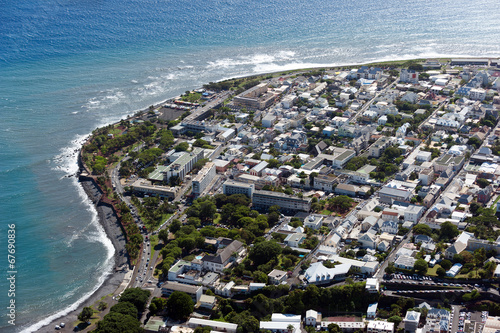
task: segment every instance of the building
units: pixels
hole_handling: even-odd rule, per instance
[[[214,178],[216,174],[216,165],[212,162],[207,162],[205,165],[192,180],[192,194],[196,197],[200,196],[201,194],[211,182]]]
[[[214,296],[206,295],[202,295],[200,298],[200,308],[208,309],[211,310],[215,307],[216,303],[216,297]]]
[[[306,238],[306,234],[302,233],[293,233],[291,234],[290,234],[285,238],[284,243],[285,244],[293,248],[293,247],[297,248]]]
[[[393,188],[385,186],[378,192],[380,202],[384,203],[391,204],[395,201],[410,201],[410,200],[412,196],[412,192],[408,190],[404,189]]]
[[[439,173],[446,170],[450,167],[451,167],[454,172],[460,169],[463,165],[465,160],[465,156],[462,155],[444,154],[438,158],[434,163],[434,169],[436,173]]]
[[[375,293],[379,292],[379,284],[378,279],[374,278],[368,278],[366,281],[366,290],[370,293]]]
[[[324,219],[322,215],[309,215],[304,221],[304,227],[308,227],[314,230],[319,230],[321,227]]]
[[[337,182],[337,178],[335,177],[330,176],[326,175],[319,175],[314,178],[314,186],[313,184],[314,189],[328,192],[332,192],[333,190],[334,184],[338,183]]]
[[[270,106],[275,101],[278,96],[278,94],[268,92],[268,87],[266,83],[261,83],[236,96],[233,100],[233,104],[241,106],[245,106],[256,109],[264,109]]]
[[[306,326],[311,326],[316,327],[317,324],[321,322],[321,314],[314,310],[308,310],[306,311],[306,315],[304,321],[304,322]]]
[[[421,312],[411,311],[407,311],[406,315],[403,321],[404,323],[404,327],[406,332],[412,333],[416,332],[417,329],[419,324]]]
[[[239,194],[243,194],[252,199],[255,188],[254,184],[248,184],[240,182],[233,181],[231,180],[227,180],[223,185],[223,193],[226,195]]]
[[[378,321],[373,320],[375,321],[369,321],[367,327],[367,333],[394,333],[394,322]]]
[[[405,222],[406,221],[410,221],[416,223],[417,223],[424,213],[425,211],[425,207],[421,206],[413,205],[409,205],[411,206],[408,206],[404,213]]]
[[[203,265],[203,269],[208,271],[221,273],[225,269],[230,267],[237,258],[232,254],[241,253],[244,249],[243,243],[234,239],[231,243],[222,249],[215,255],[207,255],[203,256],[202,261]]]
[[[372,157],[379,158],[385,150],[387,148],[392,144],[392,139],[388,137],[380,137],[376,142],[369,147],[369,156]]]
[[[400,81],[403,82],[407,83],[418,84],[418,79],[419,79],[417,71],[408,69],[402,69],[400,75]]]
[[[152,181],[161,181],[159,182],[168,181],[172,177],[178,177],[181,182],[184,178],[191,170],[196,162],[204,157],[204,149],[197,147],[190,152],[186,152],[169,165],[167,166],[160,166],[156,168],[156,170],[149,174],[148,178]]]
[[[236,324],[218,321],[209,320],[192,317],[187,322],[188,327],[193,328],[193,329],[197,327],[211,327],[213,331],[232,333],[236,333],[238,325]]]
[[[176,186],[172,187],[168,186],[157,185],[153,185],[150,181],[140,178],[132,184],[132,191],[137,194],[153,196],[156,196],[169,199],[173,201],[179,192],[180,187]]]
[[[274,205],[276,205],[285,210],[292,211],[304,211],[309,212],[311,205],[311,198],[301,198],[293,196],[288,195],[280,192],[276,192],[260,190],[254,190],[252,202],[254,207],[261,208],[268,208]]]
[[[419,176],[419,180],[422,184],[424,186],[429,186],[432,182],[434,179],[434,171],[432,168],[428,168],[420,171]]]
[[[345,279],[352,265],[348,264],[338,264],[333,268],[326,268],[321,262],[317,262],[312,264],[306,271],[304,276],[304,280],[309,284],[318,284],[316,285],[324,284],[328,284],[334,281],[339,281]]]
[[[397,268],[409,270],[412,270],[416,261],[416,259],[410,256],[406,255],[402,255],[398,257],[394,263],[394,266]]]
[[[378,303],[372,303],[374,304],[370,304],[367,309],[367,314],[366,318],[370,320],[370,319],[374,319],[376,316],[377,309],[378,307]]]
[[[275,285],[280,284],[286,281],[287,279],[287,273],[284,271],[273,269],[268,275],[269,281],[270,283]]]
[[[353,185],[346,184],[340,183],[342,184],[338,184],[334,191],[337,194],[342,195],[346,195],[351,197],[355,197],[357,193],[357,187]]]
[[[260,163],[255,166],[250,170],[250,174],[254,176],[262,176],[262,174],[263,170],[267,167],[268,163],[269,162],[263,161],[260,162]]]
[[[192,297],[194,303],[198,303],[202,295],[203,288],[200,286],[189,285],[170,281],[166,281],[162,286],[161,290],[163,295],[169,297],[174,291],[178,291],[186,293]]]

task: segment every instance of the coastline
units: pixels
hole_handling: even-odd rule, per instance
[[[114,247],[113,264],[111,271],[105,273],[104,279],[101,285],[84,300],[78,305],[76,309],[66,314],[56,318],[33,332],[51,333],[56,332],[73,332],[75,327],[74,323],[78,320],[78,315],[84,307],[94,305],[104,299],[108,303],[108,307],[100,317],[100,319],[108,312],[110,307],[116,303],[114,296],[120,294],[128,285],[132,271],[129,266],[128,254],[125,248],[126,240],[117,217],[112,208],[100,201],[102,193],[91,177],[80,176],[85,169],[81,160],[81,149],[78,155],[78,162],[79,170],[77,174],[79,186],[81,186],[97,211],[99,224],[103,227],[106,237],[110,239]],[[65,327],[57,331],[55,330],[55,326],[61,323],[65,323]],[[88,329],[83,329],[82,332],[88,331]],[[97,310],[96,305],[93,309]]]

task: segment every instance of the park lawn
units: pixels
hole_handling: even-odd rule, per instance
[[[331,215],[332,213],[333,212],[327,209],[324,209],[324,210],[320,212],[320,214],[325,215]]]
[[[472,277],[474,278],[479,277],[479,269],[472,269],[472,270],[465,274],[457,274],[456,278],[459,279],[465,279],[469,278],[469,273],[472,272]]]
[[[109,134],[113,134],[115,136],[121,135],[122,132],[123,131],[117,128],[112,128],[114,129],[109,130]]]
[[[221,219],[221,215],[220,213],[216,213],[215,216],[213,223],[214,224],[219,224],[219,223]]]
[[[426,275],[436,277],[437,275],[437,269],[442,266],[438,265],[440,264],[435,264],[437,265],[433,265],[435,266],[431,268],[430,266],[428,269]]]

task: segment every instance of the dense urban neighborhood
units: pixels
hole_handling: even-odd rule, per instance
[[[122,243],[113,243],[124,259],[115,269],[125,273],[125,279],[110,301],[84,308],[74,328],[97,332],[256,332],[293,333],[317,331],[383,333],[494,333],[500,329],[500,222],[496,212],[500,210],[500,59],[461,58],[400,61],[357,66],[293,71],[213,82],[105,127],[97,129],[82,147],[80,181],[94,184],[94,201],[109,208],[124,236]]]

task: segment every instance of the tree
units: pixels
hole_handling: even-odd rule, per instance
[[[257,266],[262,264],[266,264],[268,262],[272,259],[277,257],[281,254],[282,250],[279,244],[274,241],[264,241],[254,245],[250,252],[249,257]]]
[[[428,225],[419,223],[421,224],[418,224],[413,227],[413,233],[416,234],[420,234],[424,235],[431,236],[432,232],[432,230]]]
[[[444,268],[440,267],[438,267],[436,271],[436,274],[440,277],[444,277],[446,274],[446,270]]]
[[[114,312],[130,316],[136,318],[138,317],[138,311],[136,307],[132,303],[127,301],[125,302],[121,301],[115,305],[110,308],[110,312]]]
[[[149,308],[150,311],[152,315],[154,315],[159,312],[160,312],[166,308],[167,306],[167,301],[165,298],[159,297],[154,297],[151,302]]]
[[[120,302],[129,302],[133,304],[137,309],[140,313],[143,311],[148,300],[150,296],[150,291],[141,289],[142,288],[127,288],[122,294],[120,298]]]
[[[107,307],[108,306],[106,302],[101,301],[98,306],[98,310],[100,311],[104,311]]]
[[[402,320],[403,319],[399,316],[394,315],[387,319],[388,322],[393,322],[395,327],[398,327],[399,323],[400,324]]]
[[[174,219],[169,227],[169,231],[173,233],[176,233],[181,228],[182,224],[180,220],[176,219]]]
[[[452,262],[449,260],[445,259],[441,261],[440,265],[443,269],[448,270],[453,266]]]
[[[458,228],[453,224],[451,222],[447,221],[447,222],[442,223],[440,230],[440,239],[449,240],[453,239],[455,237],[459,234]]]
[[[93,309],[90,307],[85,307],[81,310],[83,311],[78,315],[78,319],[83,322],[88,322],[89,320],[93,315]]]
[[[385,273],[388,274],[394,274],[396,271],[396,269],[393,262],[389,262],[387,267],[385,269]]]
[[[485,188],[490,184],[488,180],[483,178],[478,178],[477,177],[476,182],[480,187],[484,189]]]
[[[115,312],[110,312],[102,320],[97,323],[97,329],[92,332],[99,333],[106,333],[110,332],[125,333],[140,333],[144,332],[144,331],[139,320],[131,316]]]
[[[179,320],[187,318],[194,310],[194,303],[191,297],[186,293],[178,291],[174,291],[170,296],[167,301],[167,306],[170,316],[174,319]]]
[[[328,325],[328,333],[341,333],[342,331],[338,325],[334,323],[332,323]]]
[[[415,271],[419,274],[424,276],[428,269],[428,265],[426,261],[423,259],[419,259],[415,262],[414,267]]]
[[[189,148],[189,144],[186,142],[182,142],[180,143],[174,147],[175,151],[178,152],[183,151],[187,151]]]
[[[351,206],[354,201],[353,199],[345,195],[340,195],[329,200],[328,202],[331,207],[332,208],[336,211],[343,213],[347,211],[351,208]]]

